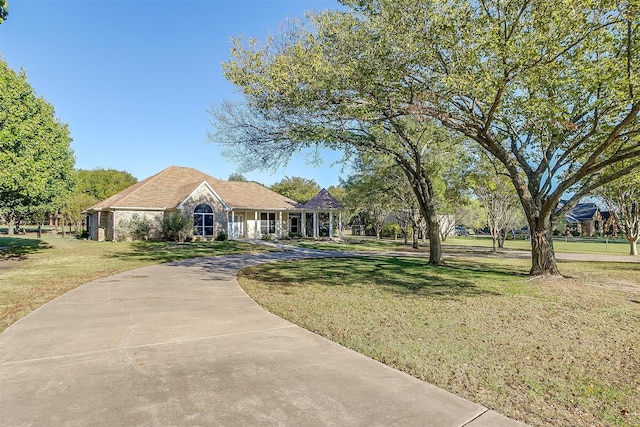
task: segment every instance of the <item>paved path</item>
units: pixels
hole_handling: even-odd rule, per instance
[[[298,250],[299,251],[205,258],[141,268],[90,282],[52,301],[7,329],[0,337],[0,424],[8,426],[241,426],[257,425],[300,426],[514,426],[522,424],[395,370],[305,330],[263,310],[245,294],[234,279],[238,269],[259,263],[306,257],[342,256],[338,253]]]

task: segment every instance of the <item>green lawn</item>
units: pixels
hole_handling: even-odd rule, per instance
[[[554,248],[556,252],[622,255],[629,255],[629,244],[625,239],[583,238],[570,237],[566,239],[558,236],[554,241]],[[322,249],[378,251],[393,250],[403,250],[412,251],[411,246],[404,245],[403,239],[394,240],[389,238],[378,240],[372,237],[346,236],[345,242],[313,241],[306,240],[296,243],[301,246]],[[483,235],[478,236],[456,237],[449,237],[442,242],[446,256],[447,249],[455,249],[464,247],[485,248],[492,248],[492,241],[490,237]],[[531,244],[529,240],[506,240],[504,246],[506,250],[531,250]],[[428,250],[428,240],[426,243],[420,242],[421,249]]]
[[[320,260],[265,265],[242,271],[239,281],[248,293],[271,311],[356,350],[466,398],[533,425],[640,425],[639,351],[640,303],[640,263],[560,262],[560,270],[571,279],[533,280],[526,276],[530,260],[507,258],[467,258],[464,248],[482,240],[457,238],[444,243],[458,255],[446,258],[447,267],[428,267],[423,258],[375,256],[367,258]],[[236,242],[220,242],[179,244],[160,242],[96,242],[48,236],[40,240],[28,237],[0,237],[0,331],[44,303],[81,284],[114,273],[146,265],[185,258],[246,252],[262,248]],[[355,250],[398,250],[402,242],[367,240],[356,244],[299,243],[315,247]],[[509,241],[506,248],[526,249],[529,242]]]
[[[221,255],[261,250],[260,247],[233,241],[179,244],[163,242],[102,242],[47,236],[41,239],[19,236],[21,237],[0,237],[0,332],[19,319],[50,300],[86,282],[119,272],[143,266],[176,260],[204,256]]]
[[[628,255],[630,247],[628,242],[624,239],[618,238],[614,239],[567,237],[569,238],[558,237],[554,239],[554,248],[556,252],[584,253],[597,254],[624,255]],[[483,236],[481,237],[450,237],[443,243],[446,245],[458,245],[488,247],[492,247],[492,242],[490,238]],[[529,240],[505,240],[505,249],[531,250],[531,248]]]
[[[459,395],[532,425],[575,426],[640,425],[640,342],[640,264],[561,262],[561,270],[574,278],[551,281],[533,280],[527,277],[528,260],[508,259],[448,258],[446,267],[427,267],[423,259],[376,256],[352,259],[315,260],[254,267],[241,272],[240,283],[251,296],[272,312],[355,350]]]

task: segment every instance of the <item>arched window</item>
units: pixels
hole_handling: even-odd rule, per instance
[[[214,212],[211,206],[204,204],[199,204],[194,210],[194,234],[198,236],[209,236],[213,235],[214,229]]]

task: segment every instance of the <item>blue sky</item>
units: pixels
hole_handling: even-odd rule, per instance
[[[173,0],[9,0],[9,18],[0,25],[0,53],[14,70],[25,69],[30,83],[41,96],[54,105],[58,118],[70,126],[77,168],[90,169],[102,167],[128,171],[141,180],[171,165],[193,167],[223,180],[237,169],[236,165],[221,156],[219,147],[207,141],[207,134],[212,128],[207,110],[225,99],[240,99],[239,92],[222,77],[221,63],[229,58],[230,37],[241,36],[263,38],[270,33],[276,33],[287,18],[302,18],[305,11],[331,9],[339,7],[335,0]],[[246,178],[270,185],[286,176],[301,176],[314,179],[323,187],[339,184],[340,166],[330,166],[341,157],[339,153],[326,152],[325,163],[319,167],[307,166],[302,156],[295,157],[285,170],[245,173]]]

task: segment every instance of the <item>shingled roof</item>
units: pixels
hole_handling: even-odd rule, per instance
[[[172,166],[102,201],[91,207],[87,211],[97,211],[110,208],[134,208],[155,209],[176,208],[205,181],[220,197],[227,206],[236,209],[293,209],[301,207],[298,203],[288,198],[270,190],[257,183],[251,182],[222,181],[192,168]]]
[[[596,213],[599,209],[595,203],[578,203],[566,216],[566,220],[570,223],[577,223],[586,220],[593,219]]]
[[[339,210],[343,209],[343,205],[338,202],[327,190],[323,188],[310,200],[304,205],[304,209],[313,210]]]

